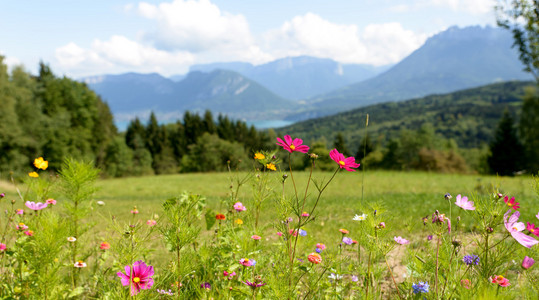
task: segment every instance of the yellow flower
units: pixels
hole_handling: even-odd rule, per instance
[[[34,171],[35,172],[32,172],[28,173],[29,176],[35,178],[39,177],[39,174],[38,173]]]
[[[48,166],[48,161],[44,160],[43,157],[39,157],[34,160],[34,166],[39,169],[46,170]]]
[[[259,152],[257,152],[256,154],[255,152],[254,159],[261,160],[265,159],[265,155]]]
[[[236,224],[241,225],[243,224],[243,221],[240,219],[236,219],[235,222]]]
[[[266,168],[270,170],[276,171],[276,167],[275,164],[271,163],[267,163],[269,164],[266,164]]]

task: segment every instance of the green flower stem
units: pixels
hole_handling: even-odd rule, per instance
[[[402,295],[401,295],[397,284],[395,279],[391,268],[387,260],[387,255],[388,254],[384,255],[384,260],[385,258],[386,265],[389,271],[392,278],[393,282],[395,286],[395,288],[400,299],[403,299]]]

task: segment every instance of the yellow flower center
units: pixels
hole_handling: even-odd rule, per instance
[[[138,277],[134,277],[133,280],[133,282],[138,283],[140,282],[140,278]]]
[[[345,165],[345,162],[341,160],[340,162],[339,160],[339,164],[343,166]]]
[[[510,207],[511,207],[515,204],[509,202],[506,204]]]
[[[291,144],[290,147],[291,150],[295,150],[295,148],[294,144]]]
[[[534,227],[533,229],[532,227],[529,231],[532,233],[536,232],[535,231]]]

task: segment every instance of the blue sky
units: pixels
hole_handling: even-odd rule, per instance
[[[242,61],[258,64],[289,56],[308,55],[333,59],[343,63],[361,63],[377,65],[396,63],[422,45],[427,38],[452,26],[495,25],[493,10],[496,0],[324,0],[184,0],[150,1],[104,0],[84,1],[60,0],[52,1],[25,0],[21,1],[3,1],[0,5],[0,54],[6,57],[5,62],[10,66],[21,64],[34,73],[40,60],[48,63],[56,74],[78,77],[102,74],[116,74],[133,71],[142,73],[157,72],[166,76],[186,73],[192,64],[231,61]]]

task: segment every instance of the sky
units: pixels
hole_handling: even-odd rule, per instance
[[[241,61],[258,65],[284,57],[306,55],[323,58],[329,58],[342,63],[381,65],[396,63],[421,46],[427,38],[452,26],[495,25],[494,6],[495,0],[242,0],[155,0],[140,1],[118,0],[25,0],[21,1],[1,1],[0,6],[0,52],[9,68],[21,64],[29,71],[36,74],[40,60],[49,65],[55,74],[78,78],[95,75],[131,72],[146,73],[156,72],[166,76],[185,74],[193,64]]]

